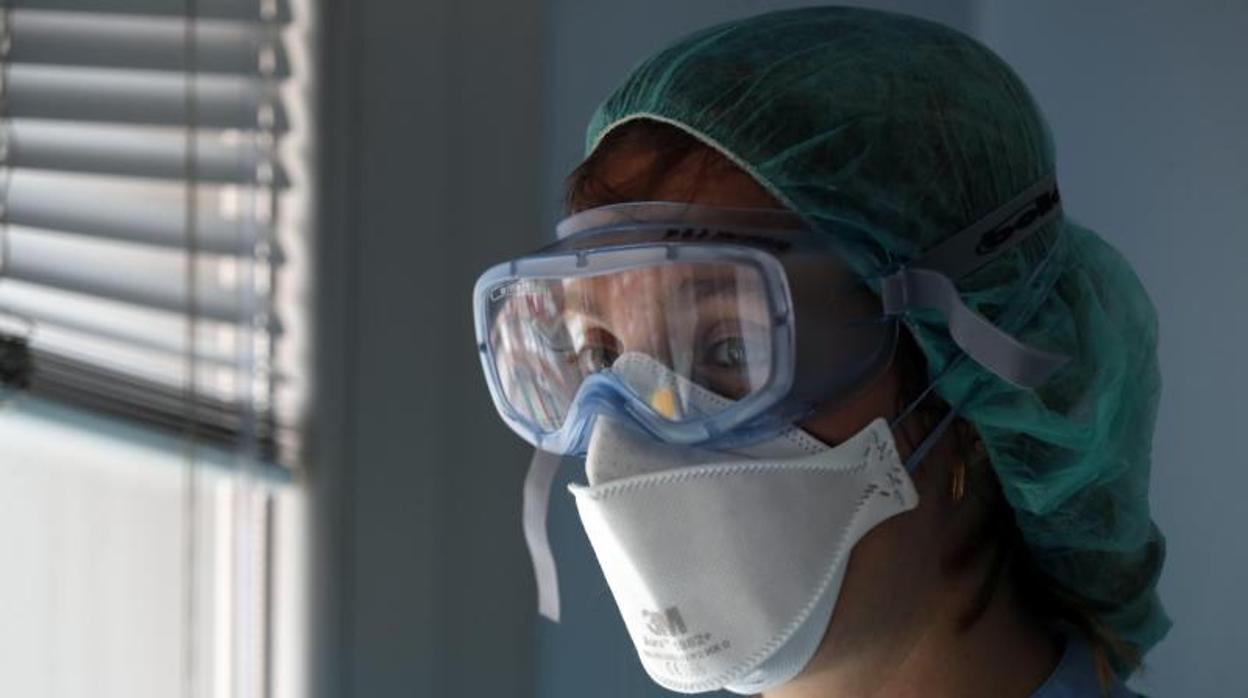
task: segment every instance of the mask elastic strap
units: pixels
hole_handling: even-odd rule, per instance
[[[913,474],[918,465],[923,460],[960,413],[963,402],[950,408],[948,412],[936,425],[907,458],[903,466],[907,472]],[[899,423],[913,411],[913,407],[923,398],[919,398],[904,410],[890,422],[890,428],[896,433]]]
[[[557,570],[548,535],[547,520],[550,496],[554,480],[562,462],[561,456],[540,449],[535,451],[524,481],[522,519],[524,535],[533,565],[537,590],[539,614],[555,622],[560,622],[560,596]]]

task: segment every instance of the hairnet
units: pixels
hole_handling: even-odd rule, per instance
[[[895,14],[851,8],[825,7],[771,13],[714,27],[692,34],[641,63],[598,109],[587,132],[590,152],[614,126],[645,117],[673,124],[721,152],[817,228],[836,230],[854,267],[868,279],[889,265],[902,264],[978,220],[1055,170],[1049,129],[1023,83],[997,56],[970,38],[934,23]],[[1002,380],[963,356],[938,314],[911,313],[904,319],[925,356],[938,394],[975,425],[987,448],[1024,539],[1040,568],[1143,653],[1170,627],[1154,591],[1164,556],[1164,539],[1150,519],[1147,494],[1152,433],[1160,385],[1156,356],[1156,316],[1150,300],[1124,258],[1092,232],[1061,216],[1030,239],[957,283],[966,304],[1031,345],[1067,354],[1073,360],[1037,390],[1022,389]]]

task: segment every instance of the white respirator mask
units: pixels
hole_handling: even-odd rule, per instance
[[[725,688],[741,694],[754,694],[792,680],[814,656],[830,620],[853,545],[876,525],[917,505],[918,496],[901,461],[888,422],[880,417],[846,442],[832,448],[794,427],[767,441],[727,453],[664,444],[651,439],[624,423],[602,418],[595,424],[586,458],[588,486],[570,485],[585,529],[647,674],[662,687],[688,694]],[[696,386],[681,384],[687,399],[723,400]]]

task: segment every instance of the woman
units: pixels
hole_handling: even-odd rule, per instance
[[[1021,81],[987,49],[946,27],[898,15],[851,8],[815,8],[769,14],[697,32],[643,62],[601,106],[590,125],[588,157],[569,179],[569,217],[554,246],[486,273],[477,287],[478,334],[487,377],[504,420],[543,451],[585,456],[588,485],[571,488],[589,536],[647,673],[669,689],[692,693],[722,688],[768,696],[1126,696],[1122,681],[1169,626],[1154,592],[1165,546],[1146,509],[1149,451],[1158,392],[1155,313],[1134,275],[1116,251],[1062,214],[1048,129]],[[530,515],[530,537],[543,586],[545,552]],[[529,483],[530,511],[540,511],[540,472]]]

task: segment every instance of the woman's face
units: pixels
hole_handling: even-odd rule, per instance
[[[816,674],[837,673],[837,679],[866,692],[874,681],[884,680],[890,666],[900,661],[918,639],[919,630],[932,624],[933,614],[944,613],[951,605],[944,595],[958,593],[940,567],[955,525],[949,497],[949,465],[955,457],[950,438],[938,443],[913,475],[921,503],[915,510],[894,517],[873,529],[853,548],[836,609],[818,653],[793,686],[809,680]],[[647,199],[736,207],[782,208],[781,204],[744,172],[725,163],[707,166],[704,158],[694,155],[667,171],[646,195]],[[829,445],[836,445],[864,429],[874,418],[896,416],[903,383],[895,364],[848,400],[818,411],[799,426]],[[601,179],[612,190],[627,191],[627,184],[650,169],[651,155],[622,151],[607,160]],[[896,436],[903,461],[926,433],[914,420]]]

